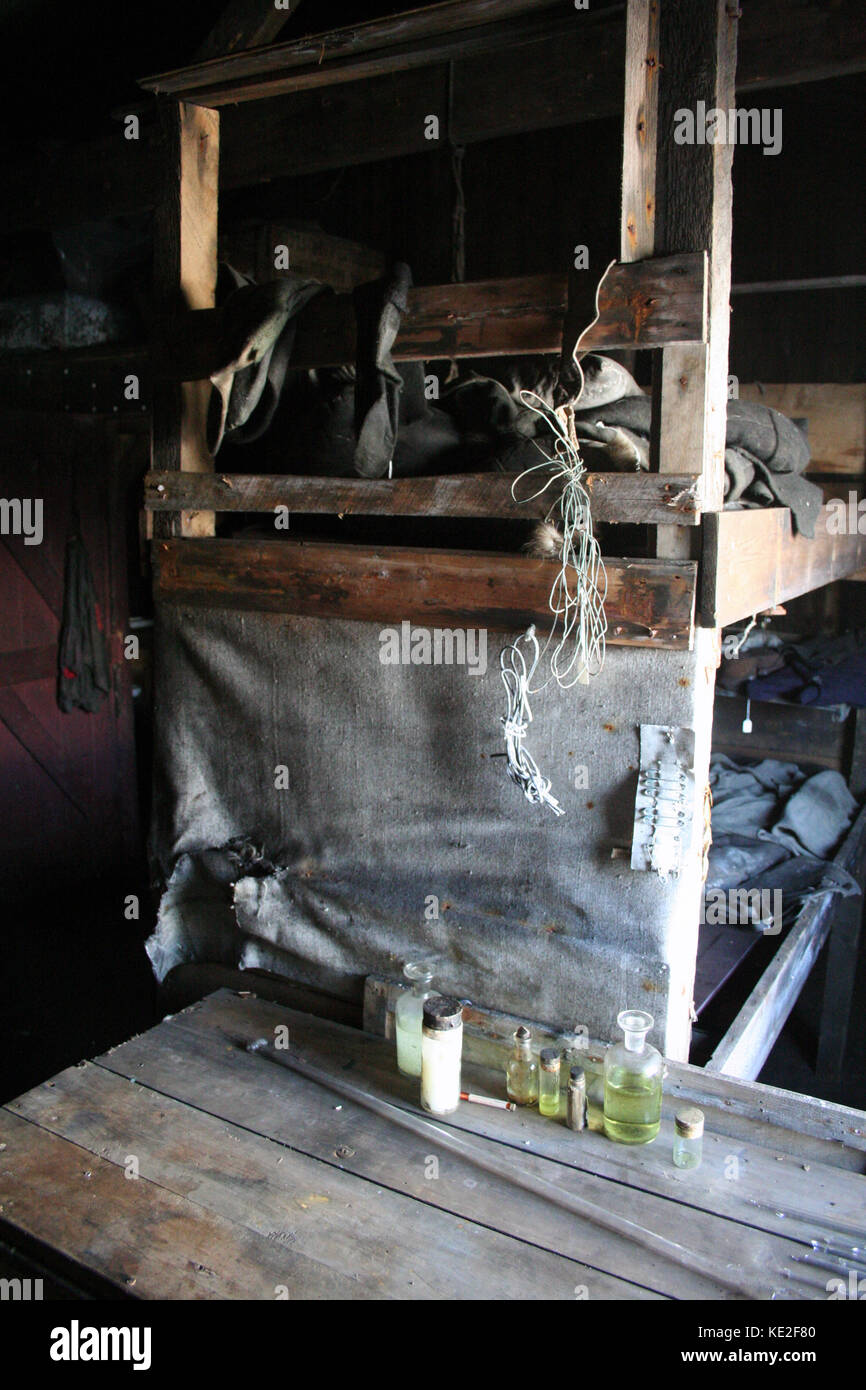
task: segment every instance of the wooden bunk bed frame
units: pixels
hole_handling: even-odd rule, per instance
[[[441,106],[441,72],[447,71],[452,139],[467,143],[517,131],[540,130],[617,112],[611,93],[624,80],[621,246],[587,349],[654,349],[652,468],[644,475],[593,474],[588,481],[596,521],[656,525],[655,555],[644,560],[607,558],[609,641],[634,646],[711,649],[721,627],[866,567],[866,535],[830,536],[820,522],[814,542],[793,536],[788,510],[722,511],[730,257],[729,151],[704,152],[672,143],[670,114],[711,89],[724,110],[734,103],[739,11],[724,0],[629,0],[584,17],[550,0],[454,0],[432,7],[307,40],[219,57],[142,83],[159,97],[159,134],[121,168],[111,154],[98,187],[83,180],[91,211],[155,206],[159,324],[150,345],[20,357],[0,394],[18,407],[123,410],[121,382],[132,373],[142,386],[133,410],[153,409],[152,469],[146,481],[146,507],[153,515],[155,591],[159,600],[384,621],[404,615],[508,629],[545,621],[553,566],[524,556],[296,542],[215,539],[215,513],[290,510],[321,513],[532,518],[539,510],[513,503],[508,476],[471,475],[386,481],[225,475],[216,471],[203,437],[211,374],[227,357],[215,303],[219,191],[281,176],[422,150],[423,113]],[[394,356],[406,359],[559,351],[568,307],[567,277],[547,275],[414,289]],[[866,68],[866,35],[841,32],[830,12],[768,0],[743,15],[737,90],[741,92]],[[301,320],[293,365],[322,366],[351,360],[355,348],[351,300],[339,295],[313,302]],[[46,216],[38,191],[26,190],[24,218],[39,224]],[[321,92],[339,87],[339,114],[322,115]],[[677,200],[664,194],[694,178],[702,196]],[[660,85],[659,34],[666,24],[665,83]],[[81,178],[69,197],[81,205]]]

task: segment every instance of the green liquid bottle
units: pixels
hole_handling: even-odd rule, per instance
[[[540,1053],[539,1090],[538,1095],[539,1110],[542,1115],[553,1118],[560,1114],[560,1056],[557,1048],[543,1048]]]
[[[521,1106],[534,1106],[538,1100],[538,1067],[532,1055],[530,1030],[522,1024],[514,1034],[514,1047],[506,1067],[506,1089],[509,1100]]]
[[[624,1041],[612,1045],[604,1057],[604,1129],[607,1136],[616,1142],[638,1144],[650,1142],[656,1138],[660,1127],[662,1094],[663,1060],[660,1053],[646,1042],[646,1035],[653,1026],[654,1020],[647,1012],[627,1009],[618,1015],[617,1023],[624,1033]]]

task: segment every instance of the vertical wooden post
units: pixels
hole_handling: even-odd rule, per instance
[[[708,344],[666,349],[655,358],[651,465],[664,472],[681,470],[701,474],[703,510],[720,510],[723,498],[729,316],[732,148],[727,145],[676,143],[676,113],[685,108],[697,114],[697,101],[729,111],[735,104],[736,6],[728,0],[628,0],[625,81],[621,259],[630,261],[677,252],[706,251],[709,263]],[[665,1035],[669,1055],[687,1057],[689,1030],[688,1006],[693,988],[702,884],[702,847],[719,633],[698,629],[687,677],[671,662],[671,679],[691,686],[691,718],[695,733],[695,801],[692,809],[695,833],[682,876],[684,890],[668,925],[663,944],[671,975]],[[691,540],[682,527],[657,527],[657,554],[673,559],[689,557]],[[663,708],[666,693],[656,674],[657,708]],[[660,722],[650,703],[647,722]]]
[[[214,307],[217,271],[219,116],[215,110],[167,100],[159,107],[163,142],[164,183],[155,214],[154,233],[155,307],[159,315],[170,316],[186,309],[205,309]],[[159,385],[154,391],[152,453],[152,467],[156,470],[212,471],[214,464],[206,443],[206,419],[212,387],[209,381]],[[154,519],[154,536],[213,536],[215,515],[210,512],[186,512],[179,514],[166,513]]]

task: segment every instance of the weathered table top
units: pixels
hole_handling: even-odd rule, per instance
[[[417,1088],[397,1073],[392,1042],[224,989],[96,1060],[73,1067],[0,1109],[0,1238],[8,1247],[35,1239],[118,1288],[143,1298],[476,1298],[633,1299],[734,1297],[730,1290],[518,1187],[243,1047],[286,1023],[292,1048],[311,1064],[383,1098],[413,1109]],[[596,1132],[577,1134],[533,1111],[512,1113],[465,1104],[446,1124],[507,1167],[516,1164],[711,1259],[744,1267],[750,1277],[788,1297],[826,1299],[829,1273],[794,1261],[829,1224],[863,1228],[866,1185],[858,1155],[837,1161],[838,1141],[792,1134],[741,1115],[733,1102],[729,1123],[713,1077],[702,1168],[686,1173],[672,1167],[669,1114],[657,1141],[638,1150],[612,1144]],[[502,1081],[470,1064],[463,1084],[499,1095]]]

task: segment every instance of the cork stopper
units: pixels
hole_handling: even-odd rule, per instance
[[[570,1070],[569,1079],[569,1085],[578,1087],[585,1084],[586,1079],[584,1070],[577,1066],[572,1066]]]
[[[528,1043],[531,1038],[531,1033],[529,1028],[524,1025],[520,1025],[515,1031],[514,1038],[518,1043]]]
[[[560,1064],[560,1055],[557,1049],[548,1047],[542,1049],[539,1055],[542,1069],[551,1072],[559,1070]]]
[[[681,1138],[694,1139],[701,1137],[704,1131],[704,1113],[696,1107],[686,1107],[676,1112],[675,1119],[675,1131]]]

